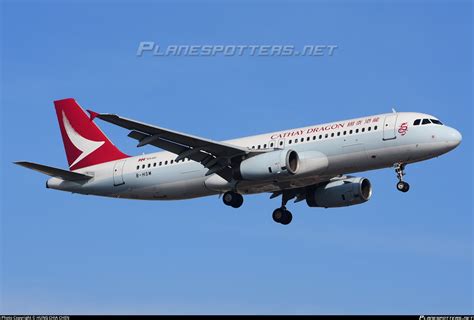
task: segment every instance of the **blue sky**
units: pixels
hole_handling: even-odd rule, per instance
[[[258,314],[355,313],[473,313],[472,128],[472,6],[471,2],[363,2],[359,1],[313,2],[155,2],[43,2],[3,1],[1,9],[1,266],[1,313],[220,313]],[[375,189],[371,202],[342,209],[313,209],[302,203],[288,205],[295,218],[289,227],[273,223],[271,213],[280,203],[263,195],[246,196],[244,206],[237,210],[224,206],[217,197],[171,202],[148,202],[75,195],[45,189],[45,176],[13,165],[12,160],[29,160],[63,168],[67,166],[52,101],[74,96],[83,107],[118,114],[181,131],[218,140],[391,111],[418,111],[433,114],[463,134],[463,144],[446,156],[406,167],[411,190],[405,195],[395,189],[396,177],[392,169],[360,173],[371,180]],[[286,44],[301,47],[307,44],[336,44],[338,48],[333,56],[313,57],[135,57],[139,41],[154,41],[160,44]],[[99,123],[115,144],[129,154],[156,151],[151,146],[138,150],[125,130]]]

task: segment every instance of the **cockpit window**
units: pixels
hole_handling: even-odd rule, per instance
[[[422,125],[429,124],[431,123],[429,119],[423,119],[422,124]]]
[[[413,124],[415,126],[419,125],[421,121],[421,119],[416,119]]]
[[[436,119],[430,119],[432,123],[439,125],[443,125],[442,122]]]

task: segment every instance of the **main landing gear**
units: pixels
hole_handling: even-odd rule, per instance
[[[282,207],[278,208],[273,211],[272,217],[275,222],[280,223],[284,225],[288,225],[292,220],[292,215],[290,211],[286,209],[286,205],[287,203],[290,199],[289,195],[285,192],[283,192],[282,197]]]
[[[399,163],[397,163],[393,166],[395,166],[395,171],[397,175],[397,177],[399,181],[396,186],[397,189],[402,192],[406,192],[408,191],[410,187],[408,183],[404,181],[403,182],[403,177],[405,174],[404,170],[405,168],[405,164]]]
[[[274,210],[272,215],[274,222],[280,223],[284,225],[288,225],[292,220],[292,215],[290,211],[285,208],[286,204],[291,198],[285,191],[282,195],[282,206]],[[230,206],[234,208],[239,208],[243,203],[243,197],[241,194],[231,191],[229,191],[224,193],[223,197],[223,201],[225,205]]]
[[[291,212],[286,209],[287,208],[283,206],[280,208],[278,208],[273,211],[272,217],[275,222],[280,223],[284,225],[288,225],[292,220],[292,216]]]
[[[225,193],[223,197],[223,201],[225,205],[230,206],[234,208],[239,208],[243,203],[243,196],[237,193],[232,191],[229,191]]]

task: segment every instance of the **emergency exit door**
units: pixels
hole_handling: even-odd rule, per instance
[[[123,171],[126,160],[119,160],[121,161],[117,161],[114,165],[113,172],[113,176],[114,186],[116,186],[121,185],[125,183],[123,177]]]
[[[395,139],[396,137],[396,131],[395,133],[396,125],[397,115],[395,112],[394,114],[388,115],[385,117],[383,131],[383,140],[388,140]]]

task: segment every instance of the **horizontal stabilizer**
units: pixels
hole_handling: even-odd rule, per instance
[[[88,180],[93,177],[87,175],[69,171],[44,165],[39,164],[31,162],[20,161],[15,162],[15,164],[37,171],[47,175],[69,181],[73,181]]]

